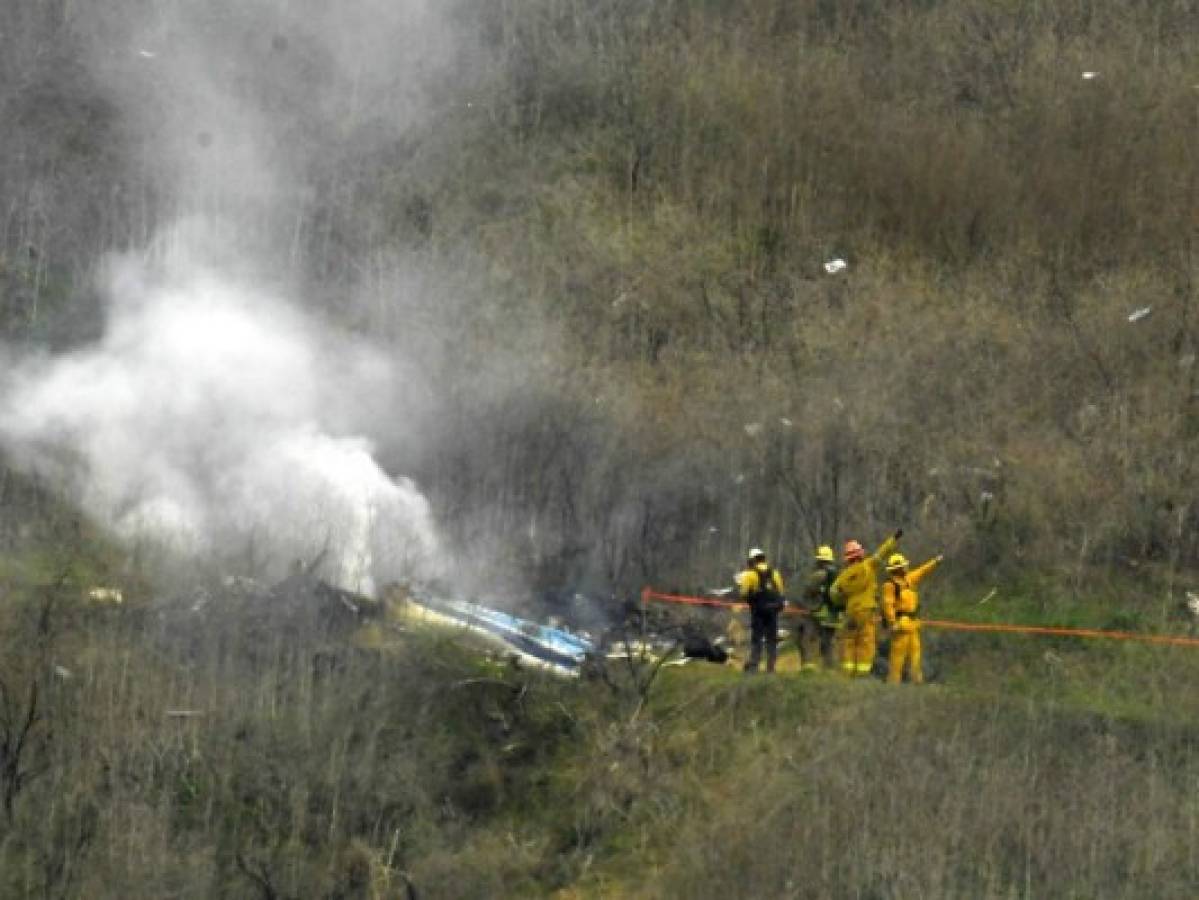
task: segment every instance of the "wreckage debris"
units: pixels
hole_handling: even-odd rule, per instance
[[[92,587],[85,592],[85,599],[89,602],[95,604],[105,604],[118,605],[123,604],[124,600],[123,592],[119,588],[105,587]]]
[[[594,653],[594,644],[582,636],[573,634],[562,628],[556,628],[520,618],[493,608],[462,600],[448,599],[421,592],[412,592],[408,599],[425,610],[490,639],[503,643],[522,659],[570,674],[576,673],[588,656]]]

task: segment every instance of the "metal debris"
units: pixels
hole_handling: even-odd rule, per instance
[[[98,587],[94,587],[87,590],[86,595],[87,600],[94,603],[108,603],[118,605],[123,604],[123,592],[118,588]]]

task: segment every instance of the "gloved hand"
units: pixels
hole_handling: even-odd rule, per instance
[[[893,536],[896,541],[902,538],[903,533],[903,529],[899,528],[894,532]]]
[[[943,562],[945,558],[943,554],[939,554],[936,558],[936,562],[939,563]]]

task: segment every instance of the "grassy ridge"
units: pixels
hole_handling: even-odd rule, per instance
[[[37,712],[14,768],[1,770],[0,893],[76,897],[404,897],[411,888],[423,897],[912,896],[1186,896],[1199,871],[1194,849],[1199,817],[1199,705],[1185,686],[1199,676],[1199,655],[1185,649],[980,635],[928,634],[926,645],[937,682],[920,690],[820,675],[745,678],[731,669],[704,664],[658,672],[617,664],[602,674],[568,682],[488,660],[468,641],[436,631],[382,629],[364,643],[303,614],[269,615],[252,604],[193,607],[191,597],[104,609],[79,607],[76,590],[9,581],[0,629],[1,739],[20,732],[32,697]]]

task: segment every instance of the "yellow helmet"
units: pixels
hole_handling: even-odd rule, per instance
[[[890,556],[887,563],[887,570],[895,570],[906,569],[908,565],[908,561],[901,553],[895,553]]]
[[[817,561],[830,562],[830,563],[835,561],[834,550],[828,545],[822,545],[815,551],[815,558]]]

